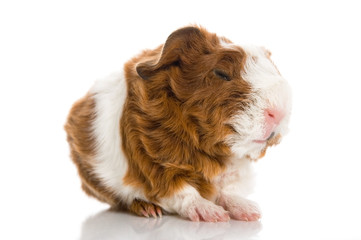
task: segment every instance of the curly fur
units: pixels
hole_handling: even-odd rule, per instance
[[[77,165],[84,189],[88,194],[108,203],[114,208],[125,208],[142,216],[153,215],[155,208],[159,212],[160,207],[169,212],[175,212],[192,220],[217,221],[226,221],[230,217],[241,220],[256,220],[260,215],[255,205],[244,198],[245,193],[236,198],[237,192],[229,192],[233,185],[241,185],[246,182],[250,171],[248,166],[251,161],[263,156],[268,146],[277,144],[286,132],[290,109],[288,86],[270,59],[270,53],[262,48],[236,46],[227,39],[208,32],[203,28],[191,26],[177,30],[170,35],[164,45],[152,50],[146,50],[125,64],[124,71],[97,82],[85,97],[74,105],[69,115],[66,129],[74,163]],[[286,117],[274,130],[276,136],[261,143],[265,130],[263,112],[269,107],[282,109]],[[154,209],[147,213],[145,209]],[[248,169],[242,173],[242,169]]]

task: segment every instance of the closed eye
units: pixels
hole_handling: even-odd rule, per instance
[[[222,71],[223,70],[216,69],[215,68],[214,73],[217,77],[223,79],[221,80],[230,81],[231,79],[231,77],[227,74]]]

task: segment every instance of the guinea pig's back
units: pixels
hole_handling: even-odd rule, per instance
[[[65,127],[67,134],[67,138],[71,151],[71,158],[77,167],[82,183],[82,188],[87,194],[97,198],[102,201],[108,203],[113,207],[120,204],[117,193],[124,192],[123,185],[119,180],[124,176],[127,168],[127,163],[121,148],[120,129],[119,125],[122,111],[126,95],[126,87],[123,73],[115,73],[105,79],[98,80],[86,95],[75,103],[70,111]]]

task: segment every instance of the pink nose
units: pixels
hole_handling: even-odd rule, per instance
[[[265,115],[266,123],[271,124],[279,125],[278,124],[280,123],[284,116],[284,113],[281,111],[277,109],[266,109],[265,111]]]
[[[279,124],[284,117],[284,112],[278,109],[273,108],[269,108],[264,111],[265,121],[265,134],[264,136],[266,140],[272,133]]]

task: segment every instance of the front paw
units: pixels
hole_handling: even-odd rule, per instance
[[[254,202],[238,196],[223,195],[219,198],[218,203],[221,206],[229,212],[231,218],[236,220],[247,221],[256,221],[260,219],[261,217],[261,213],[257,204],[257,203]]]
[[[162,209],[158,206],[152,203],[137,199],[134,199],[131,205],[130,206],[129,210],[139,216],[143,216],[149,218],[149,216],[154,216],[152,217],[157,218],[157,216],[162,217]]]
[[[200,198],[193,202],[181,215],[188,218],[192,221],[218,222],[226,222],[230,220],[230,217],[227,211],[225,211],[222,207],[218,206],[211,202],[205,199]]]

